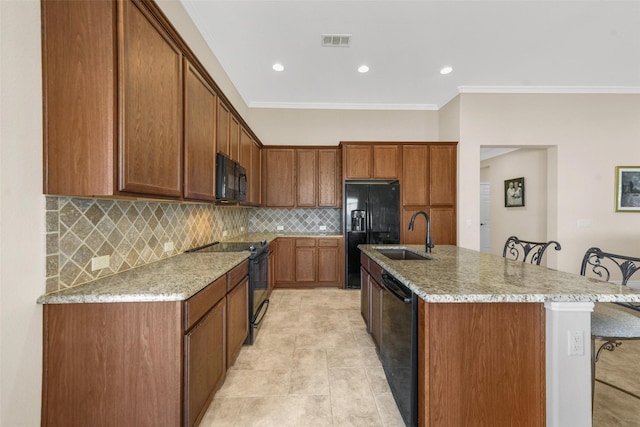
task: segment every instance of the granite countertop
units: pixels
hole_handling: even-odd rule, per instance
[[[186,300],[250,256],[248,252],[197,253],[182,254],[109,276],[78,286],[42,296],[36,301],[41,304],[84,303],[124,302],[169,301],[179,301]]]
[[[424,253],[424,245],[359,245],[360,249],[383,268],[411,289],[424,300],[429,302],[606,302],[627,301],[640,302],[640,290],[560,271],[454,246],[439,245],[434,248],[431,254]],[[375,248],[406,248],[434,259],[428,260],[392,260],[378,252]]]
[[[44,295],[37,299],[38,304],[127,302],[164,301],[181,301],[189,298],[250,256],[248,252],[229,252],[203,253],[193,252],[162,259],[149,264],[89,282],[85,284]],[[265,240],[271,242],[279,237],[316,237],[339,238],[342,234],[298,233],[248,233],[241,236],[230,237],[224,240],[231,242],[253,242]]]
[[[294,238],[297,237],[307,237],[330,238],[339,238],[343,237],[342,234],[336,233],[323,233],[319,232],[301,233],[289,233],[281,232],[277,233],[269,232],[254,232],[252,233],[248,233],[241,236],[230,237],[222,240],[222,241],[235,242],[254,242],[264,240],[270,243],[274,240],[280,237]]]

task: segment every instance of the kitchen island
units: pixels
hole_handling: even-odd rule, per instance
[[[359,245],[366,257],[408,287],[418,296],[418,417],[421,425],[552,426],[591,425],[590,313],[594,302],[640,301],[640,291],[576,275],[452,246],[437,246],[430,255],[423,252],[424,246]],[[405,248],[431,259],[425,260],[393,260],[376,250],[383,248]],[[569,333],[582,337],[582,346],[569,348]],[[373,322],[375,306],[371,312]]]

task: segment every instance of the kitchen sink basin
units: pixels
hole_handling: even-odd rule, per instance
[[[388,258],[395,260],[429,260],[432,258],[404,249],[377,249],[377,251]]]

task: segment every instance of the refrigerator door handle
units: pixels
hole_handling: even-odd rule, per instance
[[[369,204],[368,200],[366,201],[365,202],[365,220],[366,226],[365,224],[366,230],[366,243],[369,244],[371,243],[370,231],[371,223],[370,213]]]

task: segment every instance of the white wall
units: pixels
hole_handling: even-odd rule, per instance
[[[44,218],[44,197],[42,193],[42,110],[40,32],[40,2],[35,0],[4,1],[0,2],[0,77],[0,300],[0,427],[35,426],[40,424],[42,345],[42,308],[34,302],[45,291]]]
[[[391,111],[369,110],[312,110],[278,109],[250,109],[248,122],[265,145],[336,145],[341,141],[438,141],[438,111]]]
[[[640,95],[547,95],[525,94],[460,94],[459,189],[459,246],[475,249],[479,248],[479,154],[480,146],[556,146],[549,154],[548,165],[552,179],[558,183],[557,188],[549,188],[547,230],[562,244],[562,250],[558,255],[558,269],[577,273],[584,252],[591,246],[599,246],[605,250],[640,256],[640,213],[615,213],[614,205],[615,166],[640,164]],[[590,225],[586,227],[578,227],[578,220],[586,220]],[[471,219],[471,227],[466,226],[465,219]]]
[[[522,239],[533,241],[547,241],[556,237],[547,235],[547,149],[520,149],[520,150],[486,160],[481,162],[481,167],[486,173],[482,173],[482,181],[491,183],[491,207],[490,211],[491,225],[491,253],[501,257],[506,239],[513,234]],[[504,181],[510,178],[525,177],[525,205],[521,207],[505,207],[504,198]]]

